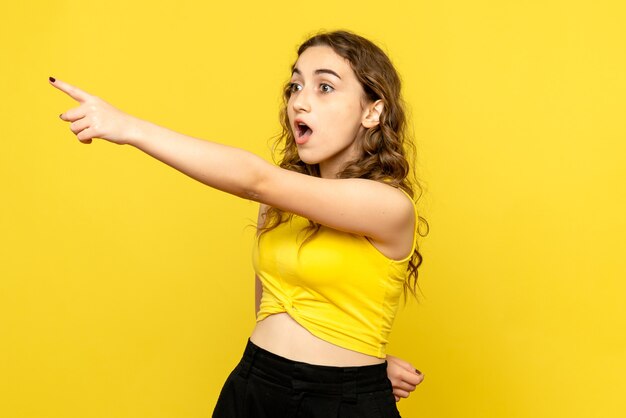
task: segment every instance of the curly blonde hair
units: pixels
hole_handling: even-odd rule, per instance
[[[337,174],[337,178],[361,178],[384,182],[394,187],[404,189],[414,200],[418,200],[422,193],[422,188],[413,174],[413,181],[409,177],[412,173],[407,157],[408,152],[414,153],[416,148],[406,132],[406,118],[404,104],[400,94],[401,82],[398,74],[387,55],[376,45],[363,37],[347,31],[321,32],[307,40],[297,49],[298,57],[307,49],[314,46],[329,46],[340,56],[348,60],[368,99],[372,101],[381,100],[385,106],[379,118],[379,124],[367,130],[362,141],[360,157],[348,163],[341,172]],[[279,166],[285,169],[309,175],[320,177],[319,166],[306,164],[300,159],[292,130],[288,119],[287,106],[291,93],[290,82],[284,87],[283,102],[280,112],[282,131],[277,137],[275,150],[280,156]],[[404,284],[404,294],[406,299],[407,291],[416,296],[418,268],[422,263],[423,259],[417,244],[407,267],[407,277]],[[266,212],[264,225],[259,228],[260,235],[273,229],[293,216],[271,206]],[[427,236],[429,228],[428,223],[421,215],[416,219],[419,236]],[[309,220],[308,234],[304,244],[320,229],[319,224]],[[414,188],[419,192],[416,199]]]

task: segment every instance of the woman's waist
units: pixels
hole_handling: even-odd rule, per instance
[[[314,335],[297,322],[287,313],[279,313],[270,315],[257,323],[250,339],[256,345],[270,352],[288,359],[318,365],[346,367],[372,365],[384,363],[384,359],[341,347],[324,340]]]
[[[391,396],[391,384],[388,378],[385,363],[352,367],[316,365],[292,360],[279,356],[260,347],[248,340],[243,356],[235,370],[239,375],[245,377],[251,374],[262,380],[265,385],[281,386],[285,389],[324,395],[341,395],[347,397],[357,397],[364,393],[369,397],[374,392],[386,391]]]

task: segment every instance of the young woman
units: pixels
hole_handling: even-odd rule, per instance
[[[420,221],[427,223],[417,214],[405,151],[405,117],[400,95],[400,79],[386,54],[371,42],[350,32],[338,31],[316,35],[301,45],[285,91],[281,120],[283,127],[282,159],[279,168],[246,151],[186,136],[124,113],[101,99],[52,77],[49,82],[81,104],[60,115],[80,141],[87,144],[97,137],[119,144],[129,144],[209,186],[261,204],[253,261],[255,271],[257,324],[248,341],[241,360],[226,381],[214,411],[214,417],[399,417],[395,402],[408,395],[424,377],[407,362],[386,354],[387,339],[403,292],[415,293],[418,267],[422,260],[416,244]]]

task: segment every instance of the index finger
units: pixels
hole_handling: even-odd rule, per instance
[[[424,377],[422,374],[419,375],[408,373],[402,376],[404,381],[416,386],[417,385],[423,381]]]
[[[56,79],[52,77],[49,77],[49,80],[52,85],[67,94],[71,97],[77,101],[82,103],[88,100],[92,96],[84,91],[63,81]]]

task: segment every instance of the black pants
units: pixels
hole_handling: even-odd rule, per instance
[[[248,340],[242,359],[228,377],[222,389],[213,414],[213,418],[367,418],[396,418],[400,417],[386,372],[386,363],[375,365],[355,367],[343,367],[321,366],[289,360],[260,348]]]

